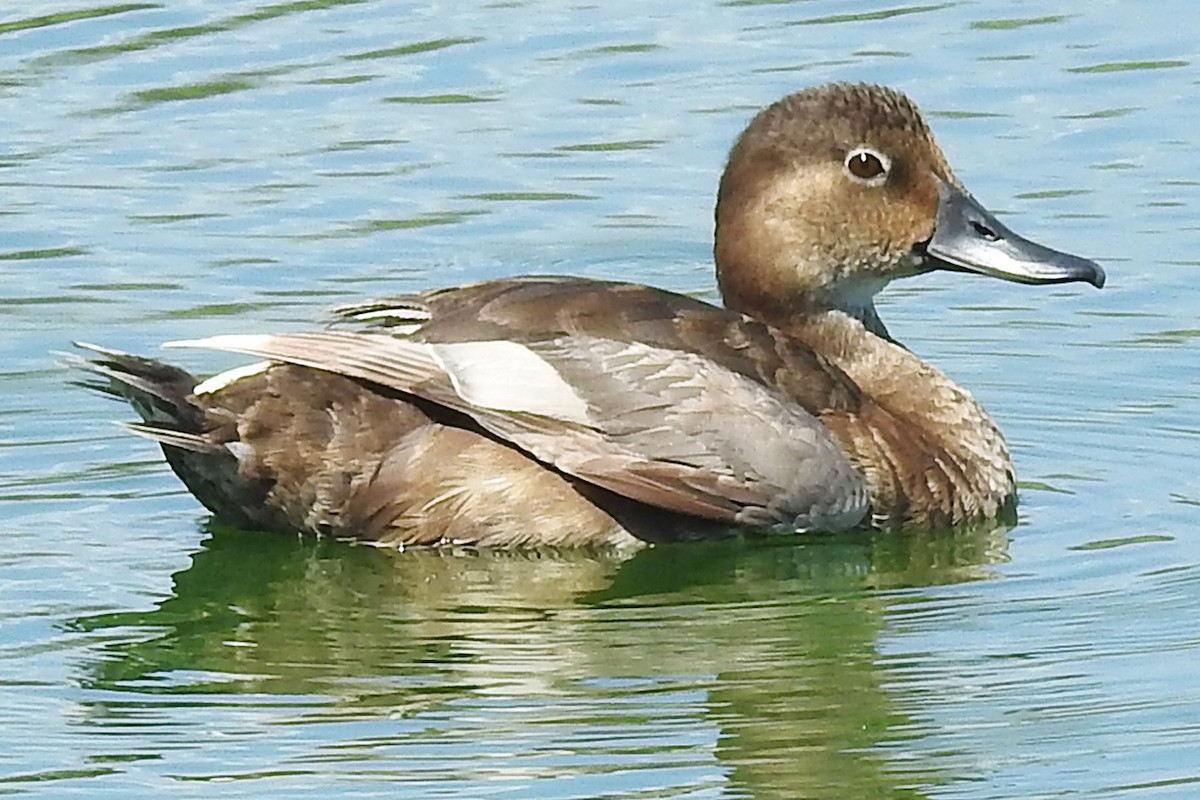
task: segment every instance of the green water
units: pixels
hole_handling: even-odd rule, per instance
[[[10,2],[0,9],[0,756],[0,795],[57,797],[370,796],[425,798],[1192,798],[1200,781],[1200,634],[1199,366],[1195,278],[1199,264],[1196,12],[1190,4],[785,2],[423,5],[379,0],[211,4],[171,1],[104,5]],[[150,446],[110,424],[129,410],[74,389],[55,354],[77,338],[152,353],[163,340],[306,326],[325,306],[366,296],[536,271],[644,281],[714,299],[709,253],[714,189],[727,147],[753,110],[800,86],[840,79],[886,82],[908,91],[926,110],[959,177],[1018,232],[1103,262],[1109,286],[1038,289],[941,273],[893,285],[879,307],[893,334],[970,389],[1006,431],[1022,484],[1020,519],[1015,529],[652,548],[625,559],[598,553],[402,553],[215,528]],[[238,363],[221,355],[182,353],[202,373]]]

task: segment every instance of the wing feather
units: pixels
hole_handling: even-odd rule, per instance
[[[868,507],[864,481],[827,429],[813,416],[775,390],[695,354],[577,334],[524,343],[495,341],[431,343],[377,333],[332,330],[272,335],[231,335],[168,344],[228,351],[338,373],[422,398],[473,417],[487,431],[563,472],[635,500],[671,510],[720,521],[799,528],[844,528],[858,524]]]

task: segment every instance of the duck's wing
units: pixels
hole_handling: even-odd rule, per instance
[[[778,391],[703,356],[650,344],[576,333],[523,341],[489,339],[445,342],[421,341],[377,333],[332,330],[307,333],[223,336],[173,344],[230,351],[337,373],[415,396],[473,418],[487,432],[567,474],[646,504],[705,518],[758,527],[832,530],[856,526],[867,510],[864,480],[820,421]]]
[[[861,391],[842,370],[803,343],[759,321],[685,295],[636,284],[567,276],[523,276],[375,299],[333,308],[334,325],[394,333],[433,343],[503,340],[522,341],[582,336],[649,345],[665,350],[692,353],[752,380],[776,388],[816,416],[829,411],[857,412],[862,402]]]

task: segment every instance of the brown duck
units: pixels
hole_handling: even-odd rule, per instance
[[[1024,240],[997,221],[957,182],[920,112],[903,94],[877,85],[833,84],[793,93],[758,113],[734,145],[721,181],[716,207],[715,262],[725,308],[648,286],[565,277],[517,277],[338,308],[333,327],[306,333],[222,336],[170,345],[225,350],[265,359],[202,381],[165,363],[91,346],[89,387],[129,400],[143,419],[129,428],[160,443],[173,471],[217,517],[253,528],[307,532],[385,544],[566,545],[620,544],[709,536],[750,529],[785,532],[944,527],[985,522],[1015,503],[1014,472],[1002,434],[968,393],[892,339],[875,311],[873,296],[893,279],[940,269],[980,273],[1024,283],[1105,282],[1098,264]]]

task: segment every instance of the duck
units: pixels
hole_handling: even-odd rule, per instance
[[[1049,248],[1013,233],[971,195],[953,173],[919,108],[901,91],[869,83],[834,83],[799,90],[758,111],[733,144],[717,190],[713,255],[722,305],[642,284],[568,276],[512,277],[350,303],[313,329],[267,334],[225,334],[164,345],[238,353],[257,360],[203,380],[166,362],[82,342],[85,387],[128,402],[142,419],[126,428],[159,444],[171,469],[214,516],[238,527],[329,536],[390,547],[625,547],[722,536],[954,528],[993,522],[1016,507],[1013,462],[999,428],[968,392],[892,338],[876,310],[875,297],[890,281],[940,270],[1039,285],[1081,282],[1102,288],[1106,273],[1095,261]]]

